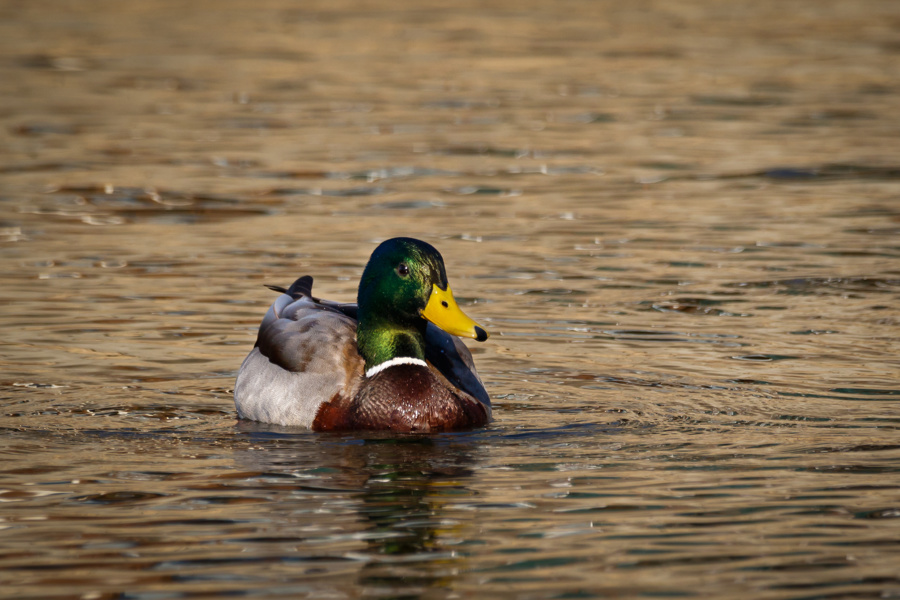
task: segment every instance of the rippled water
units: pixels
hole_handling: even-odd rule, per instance
[[[886,598],[900,595],[900,229],[899,6],[894,2],[688,2],[296,3],[294,2],[5,3],[0,11],[0,257],[2,261],[0,371],[0,597],[32,599],[136,599],[232,597],[551,598],[651,597],[746,598]],[[230,388],[273,294],[263,287],[312,273],[321,296],[348,301],[375,242],[396,235],[421,236],[443,251],[456,297],[494,336],[472,349],[495,406],[495,423],[480,431],[423,437],[325,435],[235,421]]]

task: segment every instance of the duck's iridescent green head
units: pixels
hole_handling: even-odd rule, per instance
[[[443,260],[439,252],[430,244],[411,238],[394,238],[381,243],[373,253],[361,277],[358,294],[359,320],[357,335],[359,349],[367,364],[367,368],[399,356],[408,356],[421,359],[424,355],[424,333],[427,320],[449,333],[482,341],[488,338],[487,332],[463,313],[453,298],[448,282]]]

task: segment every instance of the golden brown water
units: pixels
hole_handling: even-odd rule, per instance
[[[0,254],[2,262],[0,596],[31,599],[294,598],[884,598],[900,596],[900,144],[900,5],[893,1],[701,2],[226,2],[8,2],[0,5]],[[377,241],[396,235],[422,237],[442,250],[456,297],[495,335],[472,350],[495,405],[495,422],[483,431],[419,438],[317,434],[236,422],[230,394],[235,373],[274,294],[262,287],[312,273],[322,297],[352,301],[361,269]]]

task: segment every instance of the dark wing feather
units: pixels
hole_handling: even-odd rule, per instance
[[[487,406],[491,406],[489,397],[480,379],[475,370],[474,362],[470,352],[460,339],[429,323],[426,329],[426,341],[425,358],[454,386],[474,397]]]

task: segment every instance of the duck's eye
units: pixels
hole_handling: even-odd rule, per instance
[[[409,267],[404,263],[400,263],[397,268],[397,270],[398,274],[402,277],[407,277],[409,274]]]

